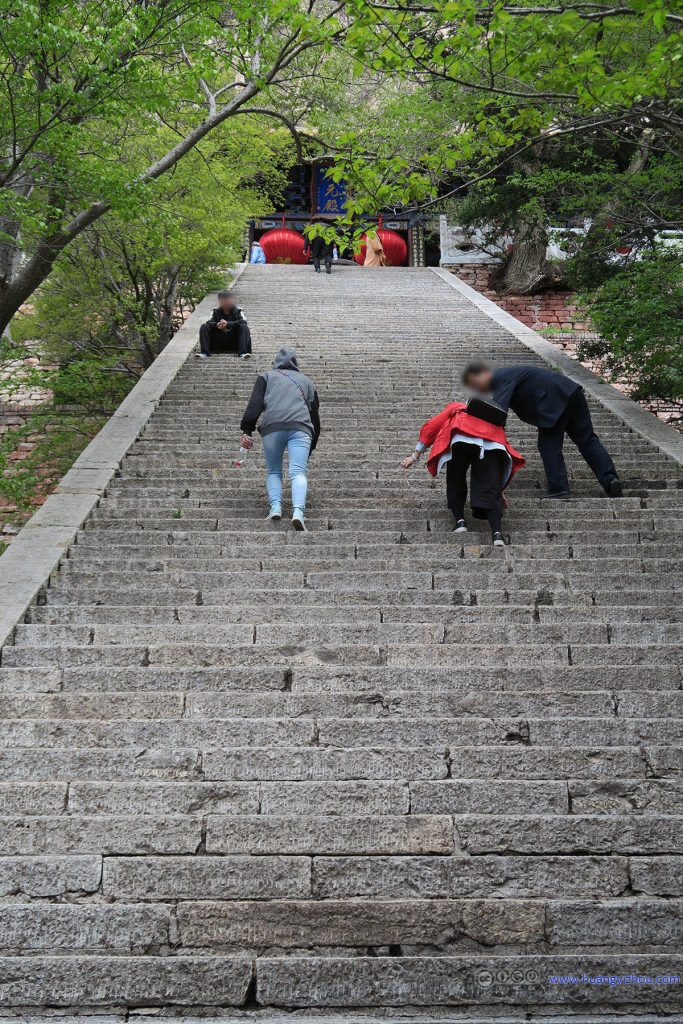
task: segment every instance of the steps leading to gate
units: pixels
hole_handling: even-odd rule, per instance
[[[591,398],[594,419],[626,483],[623,500],[607,500],[575,452],[567,451],[575,500],[560,508],[541,503],[543,479],[532,430],[512,417],[508,434],[529,462],[515,481],[505,525],[512,546],[493,551],[483,530],[451,536],[441,480],[433,489],[422,467],[406,482],[397,467],[424,420],[458,395],[461,365],[475,355],[510,362],[541,360],[458,289],[428,271],[339,271],[319,279],[305,268],[258,267],[245,271],[237,288],[254,333],[255,359],[187,360],[43,594],[2,652],[0,671],[0,1000],[12,1010],[106,1013],[151,1007],[232,1018],[231,1012],[343,1011],[358,1020],[582,1021],[675,1019],[682,986],[672,981],[597,983],[599,975],[680,976],[683,785],[681,778],[680,555],[683,544],[681,467]],[[320,392],[323,435],[311,465],[310,535],[266,524],[260,447],[241,471],[232,467],[241,414],[255,377],[282,343],[295,347]]]

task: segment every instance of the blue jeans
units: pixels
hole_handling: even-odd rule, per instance
[[[289,478],[291,482],[293,508],[305,509],[307,490],[307,464],[313,437],[306,431],[300,430],[281,430],[263,435],[263,448],[267,471],[266,486],[270,507],[282,508],[282,495],[283,459],[286,448],[289,459]]]

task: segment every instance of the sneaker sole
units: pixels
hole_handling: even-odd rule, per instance
[[[297,519],[293,519],[292,522],[293,528],[298,532],[307,532],[305,525],[302,521]]]

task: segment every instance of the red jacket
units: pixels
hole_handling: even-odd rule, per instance
[[[449,404],[438,414],[423,425],[419,434],[419,440],[431,449],[427,462],[427,469],[434,478],[438,471],[438,464],[441,457],[450,450],[452,437],[456,433],[461,433],[466,435],[500,443],[505,447],[512,461],[512,470],[507,483],[509,484],[516,471],[525,466],[525,459],[509,444],[504,429],[466,413],[466,404],[462,402],[455,402]]]

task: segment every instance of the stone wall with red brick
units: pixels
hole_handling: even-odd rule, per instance
[[[565,290],[553,290],[531,296],[513,295],[500,296],[490,286],[490,277],[495,267],[490,264],[465,264],[444,267],[466,283],[482,293],[523,323],[536,330],[547,328],[553,328],[559,331],[567,331],[583,333],[591,331],[591,327],[585,316],[578,307],[575,293]]]

